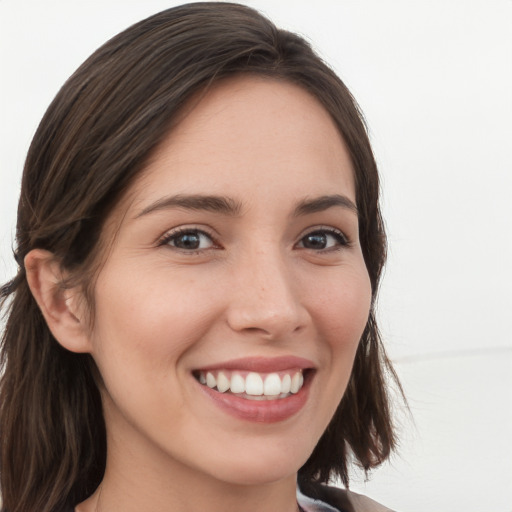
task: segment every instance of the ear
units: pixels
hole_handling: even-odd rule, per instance
[[[41,249],[34,249],[27,254],[24,260],[28,284],[52,334],[63,347],[73,352],[91,352],[91,347],[84,300],[82,291],[77,288],[65,288],[63,284],[65,279],[65,273],[52,253]]]

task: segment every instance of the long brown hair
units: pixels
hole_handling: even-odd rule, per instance
[[[236,4],[207,2],[191,4],[166,10],[130,27],[97,50],[66,82],[46,112],[32,141],[24,168],[17,223],[15,256],[19,273],[1,289],[1,298],[8,319],[2,341],[1,363],[4,370],[0,390],[0,480],[4,512],[52,512],[76,504],[92,494],[104,475],[106,452],[106,436],[95,363],[89,355],[68,352],[53,338],[29,289],[23,262],[28,252],[35,248],[48,249],[74,279],[81,283],[93,309],[93,286],[101,231],[107,217],[171,128],[186,101],[194,94],[226,76],[251,73],[297,84],[315,96],[332,116],[346,144],[354,166],[361,244],[375,299],[386,250],[386,240],[379,208],[379,185],[377,169],[361,114],[346,86],[301,37],[278,28],[253,9]],[[395,444],[388,397],[386,373],[397,379],[380,342],[373,306],[360,343],[348,388],[328,428],[299,474],[303,486],[338,476],[348,484],[348,465],[351,456],[366,470],[386,460]]]

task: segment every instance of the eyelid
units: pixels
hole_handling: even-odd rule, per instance
[[[200,227],[196,225],[184,225],[182,226],[178,226],[167,231],[157,239],[156,243],[157,247],[166,245],[176,250],[191,254],[207,251],[207,250],[220,248],[220,245],[217,240],[217,237],[210,228],[203,226]],[[212,241],[213,247],[207,248],[208,249],[184,250],[169,244],[169,243],[173,238],[185,233],[198,233],[207,236]]]
[[[159,246],[163,246],[167,245],[172,248],[190,254],[207,251],[211,249],[217,249],[222,248],[218,241],[218,237],[214,234],[212,229],[207,226],[187,225],[181,225],[167,231],[158,238],[155,245]],[[338,228],[331,226],[319,225],[307,228],[300,234],[295,245],[296,246],[307,236],[319,232],[329,234],[337,238],[339,242],[339,246],[332,248],[327,248],[316,252],[326,252],[344,247],[349,247],[353,244],[350,238],[345,232]],[[185,250],[168,244],[173,238],[185,233],[197,233],[206,236],[212,241],[213,247],[203,249],[189,250]]]
[[[319,232],[325,233],[343,239],[339,241],[339,247],[333,248],[323,249],[324,252],[328,252],[328,251],[342,247],[349,247],[353,245],[351,239],[345,232],[338,228],[331,226],[320,225],[308,228],[301,233],[298,240],[295,245],[299,244],[306,236]],[[317,252],[323,252],[321,250]]]

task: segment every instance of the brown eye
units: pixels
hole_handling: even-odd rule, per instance
[[[347,246],[347,241],[344,235],[340,232],[327,230],[318,230],[307,234],[299,241],[299,247],[318,251],[332,249],[339,246]]]
[[[170,234],[164,241],[164,243],[176,248],[187,251],[194,251],[211,248],[214,244],[210,236],[205,232],[198,230],[183,230]]]

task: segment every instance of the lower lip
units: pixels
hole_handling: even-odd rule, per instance
[[[310,379],[307,380],[297,394],[293,394],[286,398],[271,400],[255,400],[245,399],[229,393],[221,393],[201,384],[196,381],[201,390],[219,407],[229,414],[239,419],[259,423],[273,423],[286,420],[300,411],[305,404],[308,398],[309,392]]]

